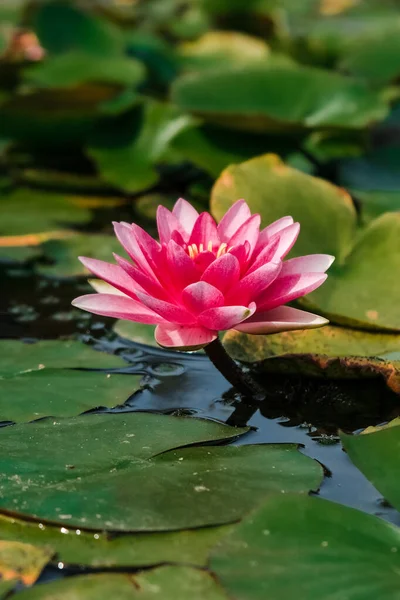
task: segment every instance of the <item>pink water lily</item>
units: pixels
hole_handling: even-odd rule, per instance
[[[327,277],[325,273],[335,258],[321,253],[284,260],[296,241],[301,226],[290,217],[283,217],[260,231],[260,214],[252,214],[244,199],[237,201],[228,211],[218,225],[207,211],[200,214],[185,200],[179,199],[171,211],[159,205],[157,216],[159,243],[136,224],[114,223],[115,234],[131,260],[114,255],[116,263],[112,264],[91,258],[80,257],[81,262],[97,277],[110,284],[109,292],[81,296],[73,301],[74,306],[96,314],[148,324],[156,325],[155,338],[161,346],[189,350],[206,346],[216,339],[219,331],[232,329],[252,334],[268,334],[289,330],[319,327],[328,322],[322,317],[284,305],[313,291],[323,283]]]

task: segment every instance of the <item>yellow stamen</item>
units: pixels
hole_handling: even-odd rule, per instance
[[[199,246],[199,253],[203,252],[204,250],[204,248],[203,243],[200,243]]]
[[[227,244],[226,243],[222,243],[219,248],[216,257],[217,255],[217,259],[218,258],[224,254],[226,253]]]
[[[209,241],[207,246],[207,250],[211,252],[212,252],[213,248],[213,246],[212,241]]]

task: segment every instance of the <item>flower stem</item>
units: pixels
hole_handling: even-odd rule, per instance
[[[211,361],[214,365],[222,374],[243,396],[246,404],[254,405],[262,401],[265,397],[265,391],[251,376],[244,372],[238,364],[228,355],[219,338],[217,338],[203,349]]]

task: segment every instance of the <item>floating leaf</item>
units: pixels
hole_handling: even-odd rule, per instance
[[[230,128],[258,132],[286,130],[304,130],[316,128],[362,129],[377,121],[384,119],[388,111],[387,102],[380,91],[372,91],[363,82],[320,69],[298,65],[268,66],[268,61],[263,65],[247,65],[243,68],[237,67],[223,68],[185,75],[177,79],[172,87],[172,99],[181,109]]]
[[[400,417],[396,417],[396,418],[386,424],[374,426],[370,426],[361,431],[361,434],[365,434],[374,433],[378,431],[384,430],[388,428],[393,427],[400,425]]]
[[[56,239],[45,242],[42,246],[42,250],[45,256],[54,262],[50,265],[39,265],[38,269],[41,273],[58,277],[69,277],[87,274],[88,270],[78,261],[78,256],[82,256],[93,257],[100,260],[112,261],[113,251],[123,255],[123,250],[115,237],[111,235],[95,234],[77,234],[66,239]]]
[[[74,202],[74,196],[70,196],[53,192],[36,191],[25,188],[20,188],[10,193],[5,194],[0,199],[0,233],[8,236],[26,234],[33,234],[45,232],[53,232],[54,237],[59,237],[59,231],[73,225],[87,223],[91,216],[87,209],[77,206]],[[33,241],[23,240],[28,244]]]
[[[26,521],[0,515],[0,539],[28,543],[40,547],[51,548],[57,554],[57,560],[69,565],[84,565],[95,568],[128,567],[141,567],[167,563],[182,563],[189,565],[203,567],[207,565],[209,551],[221,537],[230,531],[231,526],[212,527],[163,533],[126,534],[122,536],[112,536],[100,531],[96,533],[81,530],[56,527],[41,523]]]
[[[103,369],[122,368],[128,365],[122,358],[94,350],[90,347],[80,342],[67,340],[63,341],[53,340],[44,340],[33,343],[25,343],[15,340],[0,340],[0,377],[8,377],[27,372],[37,371],[49,368],[70,368]]]
[[[39,547],[17,541],[0,540],[0,575],[2,579],[6,581],[13,580],[20,580],[27,586],[33,585],[39,576],[43,568],[50,560],[54,553],[51,548]]]
[[[154,333],[155,335],[155,326],[138,323],[130,321],[118,320],[114,326],[113,330],[120,336],[136,343],[148,345],[154,347],[159,347],[155,340]]]
[[[104,574],[75,576],[49,583],[21,592],[21,600],[72,600],[106,600],[110,598],[121,600],[151,600],[158,594],[165,600],[185,600],[189,597],[193,600],[228,600],[224,591],[208,572],[187,567],[178,567],[166,566],[139,574]]]
[[[400,539],[398,528],[376,517],[338,504],[312,497],[286,496],[275,495],[266,501],[263,506],[249,516],[219,543],[211,558],[211,566],[230,597],[240,600],[264,600],[268,598],[291,600],[295,597],[310,600],[346,598],[346,600],[372,600],[376,598],[395,600],[399,599]]]
[[[390,354],[400,348],[400,334],[379,333],[350,329],[334,326],[327,326],[320,329],[284,332],[280,334],[255,336],[245,334],[231,330],[224,335],[223,342],[229,354],[235,359],[250,363],[257,363],[259,369],[266,372],[283,373],[303,373],[307,375],[336,378],[359,377],[383,377],[391,389],[400,395],[400,360]]]
[[[367,478],[392,505],[398,510],[400,510],[400,486],[398,478],[399,466],[400,426],[393,426],[377,432],[366,435],[347,435],[341,432],[341,441],[351,460],[362,472]]]
[[[218,221],[238,198],[244,198],[248,203],[253,213],[261,213],[263,227],[285,215],[290,215],[301,223],[301,232],[290,256],[302,255],[310,253],[326,253],[334,255],[339,262],[343,259],[349,248],[355,233],[356,221],[356,213],[350,197],[345,191],[321,179],[309,175],[287,166],[276,155],[264,155],[237,165],[232,165],[224,171],[214,185],[211,198],[211,209]]]
[[[3,430],[2,441],[8,451],[1,464],[0,484],[2,488],[1,508],[47,521],[63,522],[67,527],[130,531],[165,531],[231,523],[239,519],[273,491],[292,491],[304,493],[319,486],[323,472],[319,464],[299,453],[295,445],[269,445],[187,448],[165,451],[186,444],[228,439],[247,431],[205,421],[141,413],[120,415],[95,415],[71,419],[39,421],[29,425],[29,435],[19,426]],[[76,467],[71,470],[66,463]]]
[[[95,408],[106,407],[112,408],[122,404],[134,393],[140,389],[141,376],[135,375],[121,375],[79,370],[57,369],[48,368],[41,370],[18,374],[12,377],[0,379],[0,421],[24,422],[49,416],[57,417],[62,416],[73,416]]]
[[[87,153],[95,162],[102,178],[107,182],[130,193],[135,193],[148,188],[155,184],[158,180],[159,175],[155,167],[166,151],[171,140],[190,123],[190,117],[182,115],[173,107],[152,101],[145,106],[137,108],[115,119],[104,120],[92,135],[87,148]]]

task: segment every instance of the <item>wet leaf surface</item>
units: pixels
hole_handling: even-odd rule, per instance
[[[10,517],[0,515],[0,539],[23,542],[41,548],[52,549],[56,556],[55,560],[60,561],[65,565],[83,565],[94,568],[141,567],[167,563],[179,563],[202,567],[206,567],[210,550],[220,538],[231,530],[231,526],[212,527],[163,533],[125,534],[120,536],[110,535],[101,531],[97,532],[89,532],[79,529],[72,529],[35,522],[25,521]]]
[[[26,422],[49,416],[56,417],[67,417],[74,416],[92,409],[104,407],[112,408],[121,405],[133,394],[140,389],[141,376],[135,375],[120,375],[90,371],[46,368],[42,370],[18,374],[0,380],[0,421]]]
[[[6,581],[13,580],[19,580],[28,586],[33,585],[46,565],[51,559],[54,553],[52,549],[48,547],[40,547],[18,541],[2,540],[0,542],[0,575],[2,579]]]
[[[335,600],[340,597],[350,600],[381,598],[387,600],[399,599],[400,534],[397,528],[380,519],[350,508],[316,498],[290,495],[286,497],[274,496],[267,500],[262,507],[249,516],[219,543],[211,558],[211,567],[230,596],[238,600],[263,600],[267,597],[282,600],[290,600],[294,597],[316,600],[322,597],[326,600]]]
[[[272,491],[304,493],[319,486],[323,472],[319,464],[299,453],[295,445],[269,445],[187,448],[165,451],[183,444],[228,438],[244,432],[211,422],[139,413],[122,415],[99,415],[58,421],[56,426],[51,420],[30,425],[28,438],[16,427],[4,431],[3,443],[7,443],[10,453],[1,465],[3,497],[0,506],[14,512],[64,524],[68,527],[132,531],[163,531],[223,524],[238,520]],[[47,449],[50,445],[54,449],[50,461]],[[66,460],[76,468],[67,469]],[[109,438],[109,430],[118,432]]]
[[[172,86],[172,99],[182,109],[202,117],[211,122],[218,123],[234,129],[262,132],[270,131],[312,129],[318,127],[337,127],[349,129],[363,128],[375,121],[383,119],[389,110],[381,93],[371,90],[362,82],[320,69],[296,65],[272,66],[268,68],[268,60],[265,65],[248,65],[244,67],[218,69],[189,74],[177,79]],[[297,97],[297,102],[293,104],[293,97]]]
[[[117,598],[121,600],[139,599],[148,600],[158,596],[166,600],[186,600],[189,596],[194,600],[227,600],[227,596],[219,584],[207,572],[186,567],[176,567],[168,566],[135,575],[119,574],[84,575],[42,585],[20,594],[21,600],[97,600],[112,598]]]
[[[379,491],[384,497],[388,501],[398,510],[400,510],[400,487],[398,478],[399,466],[400,462],[398,449],[400,444],[400,426],[394,426],[366,435],[352,435],[341,434],[341,441],[351,460],[363,473]]]
[[[33,343],[26,343],[15,340],[0,340],[0,378],[12,376],[26,372],[38,371],[49,368],[53,369],[57,368],[74,369],[84,368],[88,369],[123,368],[129,366],[122,358],[94,350],[90,347],[80,342],[68,340],[44,340]]]

